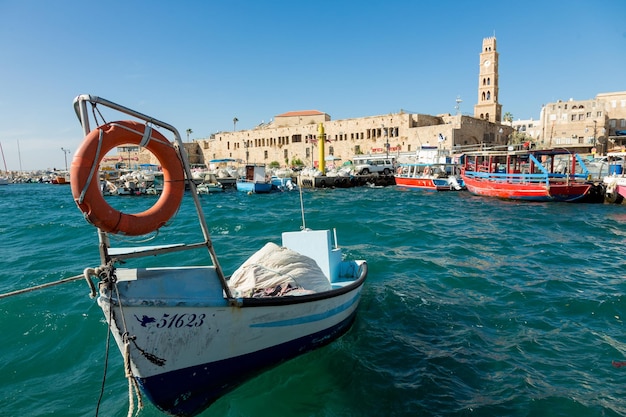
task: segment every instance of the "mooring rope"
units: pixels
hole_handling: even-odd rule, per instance
[[[0,299],[29,292],[54,286],[73,281],[79,280],[85,278],[85,274],[81,274],[72,277],[66,278],[60,280],[39,285],[19,290],[13,291],[8,293],[0,294]]]
[[[113,284],[119,305],[122,324],[124,331],[122,336],[124,344],[123,358],[124,362],[125,375],[128,380],[129,402],[129,408],[127,417],[132,417],[134,410],[134,397],[137,396],[137,413],[139,413],[143,407],[143,401],[140,389],[137,381],[134,377],[131,366],[130,349],[130,341],[134,339],[128,332],[125,319],[116,279],[114,279]],[[108,308],[112,309],[112,302]]]

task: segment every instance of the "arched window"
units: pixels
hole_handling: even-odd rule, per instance
[[[485,99],[485,94],[483,91],[481,100],[484,101]]]
[[[490,92],[488,90],[486,94],[486,99],[489,100],[490,100],[491,96]]]
[[[487,85],[490,85],[490,78],[487,78]]]

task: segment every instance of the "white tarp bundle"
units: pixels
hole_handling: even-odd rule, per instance
[[[289,285],[314,292],[326,291],[331,289],[331,284],[327,278],[314,260],[297,252],[270,242],[254,254],[233,273],[229,281],[229,286],[234,293],[246,297],[250,296],[255,291]]]

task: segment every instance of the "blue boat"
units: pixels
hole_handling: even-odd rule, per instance
[[[349,330],[355,318],[367,272],[367,262],[363,260],[344,260],[335,234],[328,230],[311,230],[303,223],[301,230],[282,233],[281,245],[269,242],[249,258],[227,279],[221,268],[211,240],[200,200],[196,193],[185,193],[185,182],[193,180],[180,134],[173,126],[96,96],[83,95],[76,98],[74,105],[86,135],[72,162],[71,186],[75,202],[87,220],[98,228],[100,266],[85,269],[84,276],[105,317],[112,335],[122,355],[130,393],[130,416],[135,398],[144,395],[166,414],[178,416],[196,416],[223,395],[264,370],[333,341]],[[163,166],[164,186],[162,195],[152,208],[137,214],[122,213],[109,206],[103,198],[97,181],[91,181],[102,157],[118,143],[144,146],[156,155]],[[159,230],[177,212],[183,198],[193,198],[203,242],[178,242],[155,246],[129,246],[111,247],[110,234],[138,236],[156,232],[163,236],[168,230]],[[138,120],[106,123],[91,130],[91,115],[96,105],[105,106]],[[184,251],[196,251],[197,266],[169,265],[173,257],[161,256]],[[174,137],[174,143],[164,136],[163,131]]]
[[[270,193],[272,190],[272,183],[267,179],[264,165],[246,165],[245,170],[245,177],[237,179],[236,186],[237,190],[240,191],[250,193]]]

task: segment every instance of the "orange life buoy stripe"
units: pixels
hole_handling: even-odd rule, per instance
[[[147,234],[163,226],[178,211],[185,189],[185,179],[183,165],[176,149],[161,133],[143,124],[133,121],[118,121],[105,124],[91,131],[86,137],[76,152],[71,165],[70,178],[72,194],[77,205],[84,215],[85,219],[103,231],[114,234],[118,233],[133,236]],[[104,198],[100,189],[98,173],[101,160],[111,149],[126,144],[139,145],[144,147],[154,155],[162,166],[164,182],[162,194],[154,205],[145,211],[134,214],[126,214],[111,207]]]

